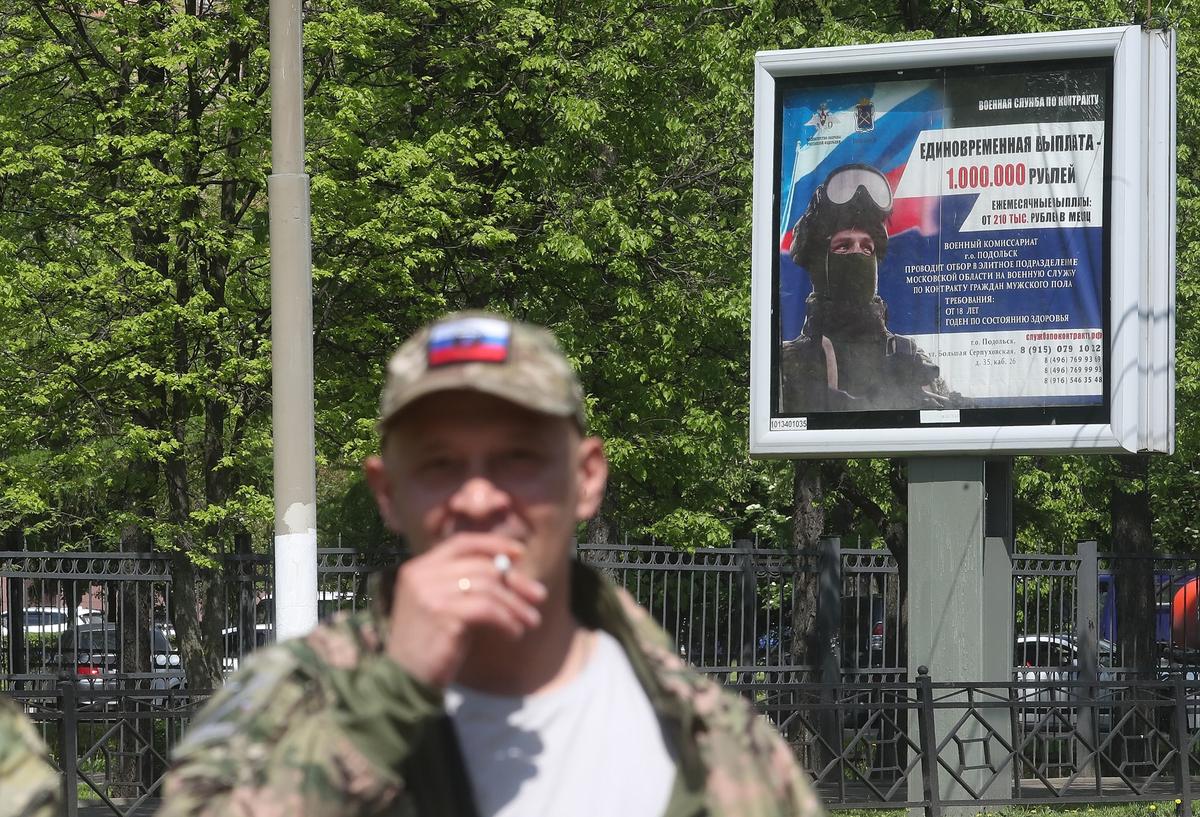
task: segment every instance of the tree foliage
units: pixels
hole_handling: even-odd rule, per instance
[[[1065,0],[870,4],[857,0],[704,3],[332,0],[306,9],[306,119],[313,200],[315,349],[321,540],[370,548],[384,538],[357,469],[376,444],[373,419],[385,356],[413,328],[448,308],[487,307],[552,326],[583,375],[594,430],[606,439],[613,466],[612,489],[590,538],[651,537],[685,548],[756,536],[779,546],[791,541],[796,482],[787,463],[751,461],[746,449],[753,54],[756,50],[1100,26],[1134,19],[1141,7]],[[21,529],[32,547],[158,548],[175,552],[201,607],[218,603],[210,578],[233,534],[251,532],[259,548],[270,542],[269,288],[265,180],[269,171],[266,0],[10,0],[0,11],[0,529]],[[1158,547],[1183,551],[1197,543],[1198,477],[1196,275],[1196,51],[1190,0],[1168,12],[1180,40],[1179,135],[1178,454],[1151,461],[1147,486]],[[1080,537],[1111,541],[1107,502],[1119,470],[1104,458],[1028,457],[1017,459],[1016,498],[1021,547],[1053,550]],[[816,504],[827,529],[902,548],[904,500],[896,464],[862,461],[823,466]]]
[[[143,550],[153,544],[178,554],[181,644],[193,677],[219,679],[219,669],[200,644],[215,641],[220,618],[207,615],[203,634],[194,611],[216,608],[219,589],[206,571],[230,535],[260,523],[268,506],[269,442],[266,245],[262,196],[268,128],[263,98],[266,57],[261,35],[266,3],[207,6],[98,0],[63,4],[18,0],[5,6],[0,44],[0,191],[5,216],[0,226],[0,348],[0,519],[56,547],[122,543]]]

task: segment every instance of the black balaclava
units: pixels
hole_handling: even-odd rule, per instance
[[[874,254],[868,255],[857,253],[842,254],[829,252],[809,269],[814,291],[819,298],[825,298],[842,303],[849,307],[862,307],[870,303],[877,293],[877,259]]]

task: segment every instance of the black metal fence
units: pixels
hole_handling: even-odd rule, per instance
[[[936,817],[947,807],[1125,802],[1177,800],[1177,814],[1192,816],[1200,735],[1191,712],[1200,698],[1200,683],[1181,680],[1054,684],[1052,698],[1044,685],[1019,682],[969,685],[938,683],[923,672],[912,682],[841,684],[800,683],[732,684],[774,723],[809,771],[825,805],[840,808],[919,808]],[[118,817],[150,814],[157,804],[169,751],[207,695],[183,690],[156,692],[139,689],[108,690],[84,702],[73,684],[55,690],[14,692],[42,729],[63,774],[67,817],[75,817],[91,803]],[[1071,759],[1069,766],[1052,770],[1043,761],[1045,744],[1062,744]]]
[[[137,686],[123,686],[82,693],[76,684],[67,682],[55,688],[11,690],[7,693],[24,706],[51,750],[51,759],[63,775],[64,807],[65,817],[74,817],[96,805],[102,813],[126,817],[151,814],[157,807],[171,748],[177,744],[190,720],[210,694],[186,689],[150,690]]]
[[[967,791],[973,802],[1081,802],[1099,794],[1118,799],[1190,798],[1191,760],[1200,714],[1196,665],[1198,564],[1192,557],[1155,557],[1143,572],[1155,591],[1153,632],[1154,672],[1137,678],[1129,667],[1146,665],[1145,657],[1123,654],[1118,629],[1130,622],[1118,613],[1122,555],[1097,554],[1094,543],[1081,543],[1074,555],[1014,555],[1012,574],[1014,644],[1012,676],[969,687],[912,681],[905,660],[900,574],[887,551],[843,548],[831,539],[816,553],[792,553],[741,546],[683,551],[662,547],[579,545],[577,555],[629,590],[675,638],[683,658],[749,698],[779,727],[814,774],[827,803],[849,806],[946,805]],[[41,722],[67,773],[78,775],[68,786],[116,809],[154,796],[163,759],[196,704],[173,647],[170,559],[156,554],[0,553],[0,664],[0,688],[21,698]],[[230,672],[247,652],[273,639],[273,566],[269,556],[237,554],[223,564],[222,654]],[[326,548],[318,552],[320,615],[369,603],[366,574],[397,556]],[[97,666],[95,640],[112,632],[113,648]],[[75,722],[76,758],[69,762],[68,722]],[[815,618],[811,627],[793,626],[798,610]],[[962,762],[946,760],[952,748]]]
[[[577,557],[604,573],[632,594],[675,639],[682,656],[696,667],[721,678],[738,678],[749,683],[869,681],[901,680],[904,674],[898,626],[900,599],[897,565],[888,551],[841,548],[838,540],[830,539],[816,552],[789,552],[745,546],[681,551],[659,545],[642,547],[579,545]],[[796,610],[807,604],[816,620],[810,638],[792,623]]]
[[[1065,680],[1050,687],[1030,682],[963,684],[938,683],[922,672],[914,682],[833,687],[817,684],[790,685],[772,690],[753,690],[763,711],[793,745],[813,777],[824,803],[841,808],[916,807],[933,816],[950,806],[1059,805],[1096,802],[1177,801],[1177,814],[1192,815],[1198,755],[1194,713],[1200,696],[1200,683],[1182,680],[1085,683]],[[1062,750],[1048,753],[1049,744]]]
[[[54,687],[63,677],[73,677],[85,686],[110,686],[117,682],[132,688],[179,688],[187,685],[174,637],[171,558],[161,554],[50,552],[0,552],[0,690]],[[274,640],[274,563],[268,554],[231,554],[223,557],[220,575],[225,600],[221,610],[221,651],[225,670],[235,671],[242,656]],[[367,575],[395,555],[365,556],[352,549],[319,550],[318,611],[322,619],[340,610],[355,610],[367,601]]]

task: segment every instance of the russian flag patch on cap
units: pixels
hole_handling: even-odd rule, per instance
[[[433,367],[456,363],[477,362],[501,363],[507,359],[510,346],[511,326],[507,321],[486,317],[457,318],[431,327],[427,350],[427,366]]]

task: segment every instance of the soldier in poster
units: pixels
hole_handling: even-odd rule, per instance
[[[791,258],[808,271],[813,289],[805,301],[805,319],[799,336],[783,341],[780,359],[780,411],[790,413],[951,408],[963,404],[960,396],[949,391],[939,374],[939,369],[912,340],[889,331],[887,305],[878,294],[879,265],[886,255],[888,240],[886,221],[892,210],[893,192],[884,174],[866,164],[848,164],[835,168],[815,191],[806,210],[793,229]]]

